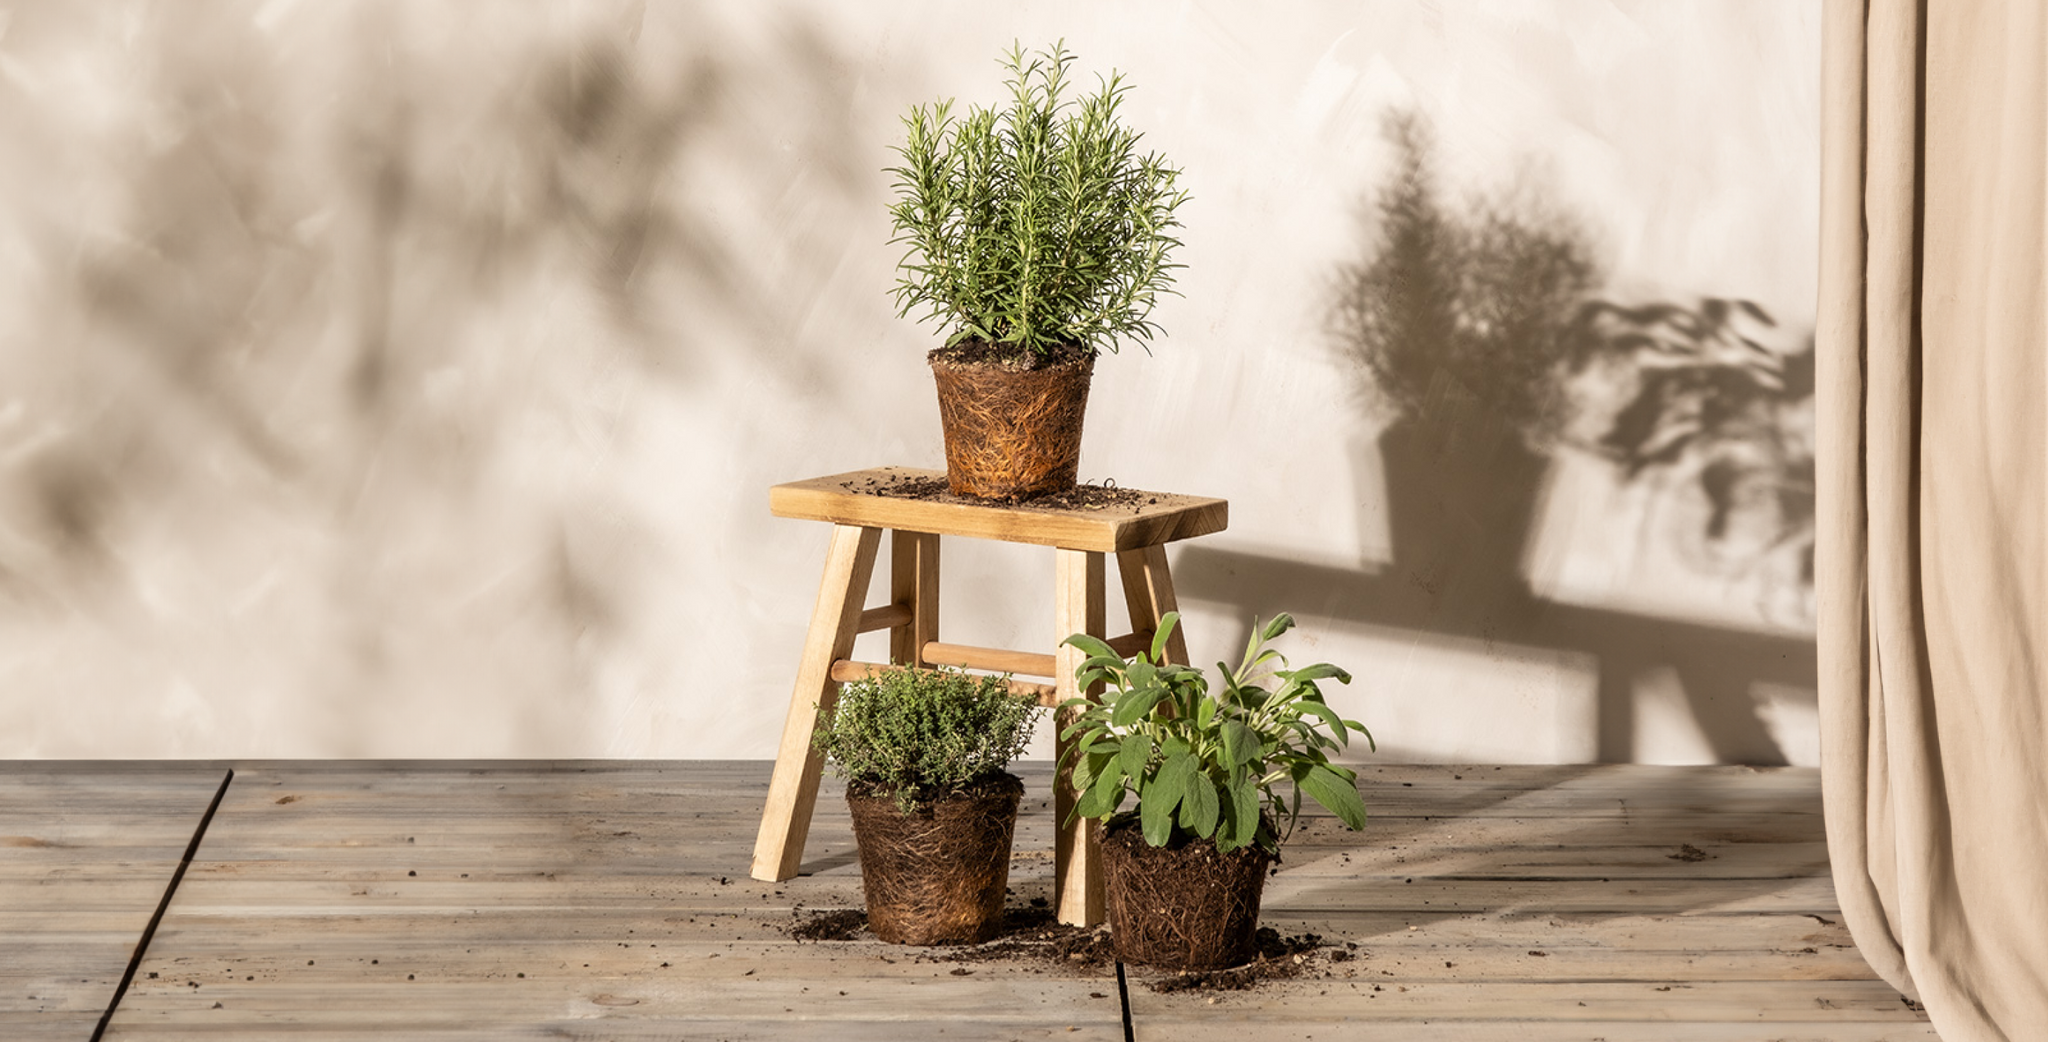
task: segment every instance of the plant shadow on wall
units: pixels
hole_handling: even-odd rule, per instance
[[[1415,115],[1398,115],[1386,124],[1399,161],[1378,197],[1372,245],[1363,259],[1340,270],[1331,320],[1343,358],[1357,374],[1367,419],[1392,413],[1358,472],[1362,500],[1381,494],[1366,484],[1382,474],[1393,560],[1381,570],[1357,571],[1191,545],[1175,565],[1188,597],[1268,611],[1277,603],[1318,604],[1334,619],[1501,652],[1520,647],[1587,657],[1597,661],[1598,759],[1627,762],[1636,756],[1636,688],[1647,680],[1674,675],[1693,718],[1718,761],[1757,764],[1787,762],[1765,719],[1758,687],[1813,688],[1816,665],[1811,639],[1546,598],[1534,591],[1523,566],[1536,525],[1550,507],[1542,493],[1555,457],[1572,450],[1605,458],[1622,480],[1668,508],[1650,516],[1676,520],[1651,534],[1680,543],[1689,564],[1750,578],[1797,617],[1809,610],[1812,542],[1811,347],[1772,348],[1773,320],[1753,303],[1721,300],[1625,306],[1597,298],[1602,274],[1578,222],[1525,192],[1477,200],[1466,213],[1449,209],[1436,184],[1429,127]]]
[[[696,393],[717,353],[760,342],[772,292],[751,264],[762,243],[734,241],[732,210],[773,210],[783,174],[807,180],[824,235],[872,186],[838,88],[843,63],[814,28],[791,24],[741,49],[688,9],[652,15],[632,3],[465,13],[390,3],[291,9],[197,2],[145,13],[127,26],[49,6],[14,19],[9,50],[43,100],[0,116],[22,134],[4,172],[44,190],[1,203],[27,232],[38,282],[0,368],[11,387],[0,442],[0,613],[28,623],[70,673],[12,678],[16,686],[112,691],[148,678],[189,677],[205,699],[250,710],[302,690],[314,717],[257,729],[323,735],[330,755],[366,755],[396,719],[472,717],[488,748],[552,749],[591,726],[586,693],[619,644],[633,642],[642,554],[658,537],[597,475],[631,428],[636,393]],[[813,360],[787,350],[748,358],[751,376],[814,391]],[[64,68],[79,68],[105,111],[61,107]],[[779,276],[798,284],[832,259],[795,248]]]

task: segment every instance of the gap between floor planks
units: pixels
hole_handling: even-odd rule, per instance
[[[806,859],[819,873],[775,886],[741,880],[766,764],[430,764],[246,764],[160,934],[148,966],[109,1037],[260,1035],[290,1025],[290,1038],[404,1023],[461,1033],[486,1016],[509,1038],[570,1015],[684,1024],[786,1035],[801,1015],[832,1019],[864,1038],[905,1011],[1031,1035],[1098,1004],[1102,981],[1034,976],[1016,967],[977,965],[968,979],[875,944],[793,945],[780,934],[791,906],[859,903],[841,805],[827,796]],[[1357,973],[1220,999],[1141,995],[1139,1018],[1197,1038],[1241,1032],[1245,1019],[1283,1033],[1336,1022],[1298,1010],[1313,995],[1344,1016],[1517,1025],[1513,1032],[1444,1037],[1592,1037],[1527,1031],[1602,1019],[1605,1037],[1736,1038],[1766,1022],[1827,1027],[1817,1038],[1928,1038],[1922,1023],[1854,957],[1813,854],[1819,834],[1818,791],[1810,772],[1727,769],[1368,767],[1368,792],[1380,791],[1378,833],[1350,836],[1312,819],[1274,883],[1269,920],[1350,940],[1369,955],[1335,968]],[[1049,890],[1049,867],[1024,844],[1051,839],[1043,807],[1027,810],[1014,872],[1018,901]],[[1692,1034],[1631,1035],[1627,1026],[1675,1016]],[[1661,848],[1687,834],[1704,859],[1682,863]],[[1042,792],[1043,767],[1023,771]]]
[[[0,764],[0,1039],[81,1041],[89,1036],[112,998],[138,942],[226,769],[212,765],[135,762],[41,761]]]

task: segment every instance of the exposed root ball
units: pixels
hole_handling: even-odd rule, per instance
[[[1086,402],[1094,355],[1079,350],[1041,369],[1016,370],[987,365],[963,364],[934,352],[930,360],[937,384],[950,491],[959,496],[1014,501],[1065,491],[1075,486]]]
[[[1212,970],[1246,963],[1257,955],[1255,935],[1264,880],[1271,856],[1254,846],[1220,854],[1211,840],[1195,840],[1165,847],[1149,847],[1135,821],[1112,821],[1102,837],[1107,913],[1117,948],[1124,961],[1175,970]]]
[[[889,795],[848,793],[867,904],[868,927],[878,938],[895,943],[920,945],[981,943],[995,934],[1002,914],[1017,807],[1024,787],[1013,775],[1002,774],[963,793],[905,816]]]

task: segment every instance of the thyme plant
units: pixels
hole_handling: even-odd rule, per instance
[[[1063,762],[1071,764],[1073,784],[1082,791],[1073,815],[1106,819],[1117,813],[1127,795],[1136,795],[1138,824],[1148,845],[1166,846],[1175,834],[1213,840],[1221,853],[1252,845],[1277,853],[1279,839],[1270,826],[1283,818],[1291,831],[1305,793],[1353,829],[1363,828],[1367,812],[1356,786],[1356,771],[1330,762],[1329,755],[1345,748],[1351,730],[1373,739],[1363,724],[1342,718],[1323,698],[1316,682],[1329,679],[1349,684],[1349,673],[1325,662],[1290,670],[1282,654],[1265,646],[1295,624],[1285,612],[1254,630],[1241,664],[1234,671],[1219,662],[1223,688],[1213,695],[1201,670],[1166,662],[1163,648],[1179,616],[1167,613],[1149,650],[1127,661],[1100,639],[1077,633],[1064,641],[1090,655],[1075,678],[1084,687],[1100,679],[1109,685],[1099,702],[1078,697],[1061,706],[1074,715],[1063,736],[1074,741]],[[1290,782],[1291,803],[1279,790]]]
[[[1120,340],[1147,341],[1159,330],[1148,318],[1160,294],[1171,291],[1177,211],[1188,195],[1175,187],[1180,172],[1155,153],[1139,153],[1140,134],[1121,123],[1119,109],[1128,87],[1115,71],[1092,93],[1068,99],[1068,70],[1075,56],[1058,44],[1029,56],[1017,45],[1004,57],[1010,100],[1003,108],[975,108],[955,118],[951,100],[913,107],[904,120],[908,140],[897,148],[904,164],[887,171],[896,176],[892,243],[908,244],[894,295],[902,316],[921,306],[951,329],[947,346],[977,339],[994,345],[1000,361],[1023,366],[1043,364],[1060,345],[1115,352]]]
[[[979,676],[952,669],[900,668],[843,684],[829,721],[823,721],[813,740],[845,781],[876,794],[892,796],[904,815],[960,792],[985,777],[1002,771],[1027,746],[1039,707],[1033,697],[1011,693],[1005,677]]]

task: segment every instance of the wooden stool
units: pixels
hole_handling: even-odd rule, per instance
[[[912,499],[882,494],[891,484],[920,479],[944,484],[944,472],[884,467],[774,486],[769,495],[774,516],[831,522],[834,529],[795,684],[754,854],[751,875],[767,882],[796,876],[816,799],[823,759],[811,742],[817,721],[832,710],[839,684],[888,666],[849,660],[857,634],[886,628],[892,632],[890,656],[894,665],[945,665],[1052,678],[1052,685],[1011,682],[1049,707],[1080,694],[1074,675],[1086,655],[1065,644],[1046,654],[939,643],[939,538],[954,535],[1054,547],[1055,564],[1054,627],[1060,638],[1079,632],[1102,637],[1126,656],[1149,646],[1160,618],[1177,608],[1163,544],[1223,530],[1227,524],[1227,501],[1147,491],[1133,504],[1084,509]],[[1059,922],[1086,926],[1102,920],[1101,872],[1093,820],[1064,824],[1077,796],[1064,769],[1055,776],[1055,889]],[[1121,637],[1106,638],[1104,554],[1115,552],[1134,632]],[[891,529],[891,603],[863,608],[883,529]],[[1187,662],[1186,647],[1177,628],[1166,649],[1173,662]]]

